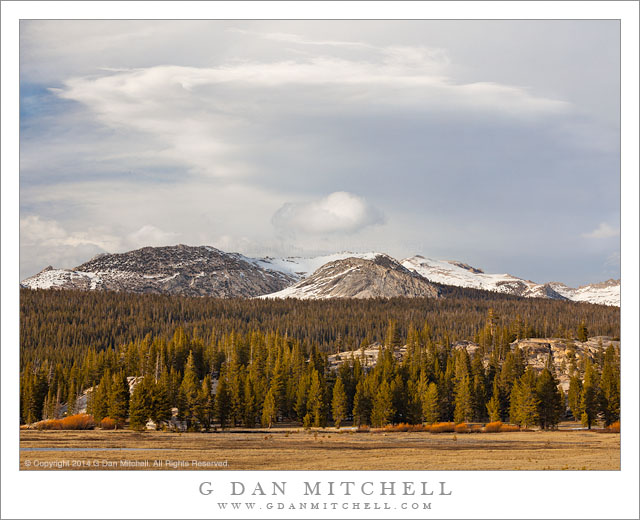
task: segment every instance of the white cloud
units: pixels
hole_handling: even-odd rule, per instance
[[[164,65],[124,70],[99,71],[95,74],[65,79],[62,88],[51,89],[59,97],[86,105],[102,124],[119,132],[133,132],[149,138],[136,152],[141,156],[151,154],[158,160],[183,164],[193,172],[215,177],[238,178],[259,174],[260,166],[251,162],[251,149],[277,138],[278,122],[289,116],[295,117],[302,113],[308,118],[358,114],[383,113],[394,115],[404,111],[408,114],[419,112],[481,113],[528,119],[567,111],[569,103],[537,96],[523,88],[492,82],[458,82],[453,79],[448,57],[444,51],[418,46],[395,46],[375,47],[367,56],[359,58],[320,54],[282,61],[237,61],[214,67]],[[273,145],[286,145],[284,140]]]
[[[583,233],[582,237],[593,239],[604,239],[619,236],[620,230],[612,227],[608,224],[603,222],[597,228],[592,231],[587,233]]]
[[[158,246],[163,246],[174,243],[178,238],[179,234],[172,232],[166,232],[152,225],[146,224],[136,231],[126,236],[127,246],[135,247]]]
[[[384,223],[383,214],[359,196],[346,192],[335,192],[322,199],[306,203],[286,203],[273,215],[272,222],[278,229],[291,232],[297,232],[315,234],[352,233],[372,225]]]
[[[46,266],[41,262],[46,258],[46,263],[57,268],[72,268],[86,261],[98,253],[116,253],[147,246],[160,246],[169,245],[176,242],[178,234],[164,231],[152,225],[145,225],[135,231],[124,236],[120,236],[103,228],[92,226],[80,231],[67,231],[60,222],[34,215],[28,215],[20,218],[21,278],[32,275]]]

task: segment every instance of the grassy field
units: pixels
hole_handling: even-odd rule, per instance
[[[455,434],[405,433],[360,433],[331,429],[305,431],[301,429],[278,428],[272,430],[228,431],[221,433],[186,433],[115,431],[49,431],[21,430],[20,435],[20,468],[27,470],[122,470],[127,469],[174,470],[413,470],[620,470],[620,434],[573,431]]]

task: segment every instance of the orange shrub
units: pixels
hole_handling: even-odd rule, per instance
[[[612,433],[620,433],[620,421],[617,421],[605,428],[607,432]]]
[[[484,430],[485,433],[496,433],[500,431],[503,424],[501,421],[494,421],[496,422],[491,422],[485,425]]]
[[[430,433],[449,433],[454,432],[455,428],[455,423],[451,422],[442,422],[438,423],[433,423],[429,428]]]
[[[95,426],[93,416],[85,414],[80,414],[58,419],[44,420],[35,425],[36,428],[42,430],[82,430],[93,429]]]
[[[385,426],[384,428],[378,428],[370,430],[372,433],[389,432],[418,432],[429,431],[429,427],[422,424],[398,423],[400,424],[394,425],[390,424]]]
[[[356,432],[363,433],[369,433],[370,431],[370,429],[368,425],[359,425],[356,430]]]
[[[67,430],[86,430],[95,428],[95,423],[94,419],[92,415],[84,414],[77,414],[79,415],[74,415],[61,419],[62,423],[62,429]]]
[[[502,424],[499,431],[502,432],[515,432],[520,431],[520,427],[518,425]]]
[[[60,419],[53,419],[49,420],[45,420],[38,422],[34,424],[34,428],[41,430],[58,430],[62,429],[62,424]]]
[[[116,428],[117,426],[117,422],[113,419],[109,417],[106,417],[101,420],[99,424],[100,428],[104,429],[105,430],[112,430]]]
[[[462,423],[455,425],[454,429],[455,433],[469,433],[469,428],[467,424],[463,422],[464,423]]]

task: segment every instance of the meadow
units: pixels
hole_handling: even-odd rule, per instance
[[[620,434],[581,430],[527,431],[499,433],[449,433],[435,434],[424,432],[358,432],[353,430],[284,428],[241,430],[207,433],[136,432],[126,430],[52,431],[20,430],[20,468],[26,470],[128,470],[132,469],[165,470],[486,470],[620,470]]]

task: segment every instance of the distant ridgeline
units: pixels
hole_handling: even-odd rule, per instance
[[[108,417],[109,421],[142,429],[150,419],[158,426],[180,423],[191,429],[208,429],[214,425],[270,426],[279,420],[319,426],[347,421],[378,426],[394,423],[508,421],[525,426],[555,427],[560,419],[572,415],[589,427],[597,421],[609,424],[619,420],[619,332],[620,308],[544,299],[524,299],[469,289],[455,289],[440,298],[411,298],[307,301],[194,298],[162,295],[72,291],[21,291],[21,423],[30,423],[86,410],[98,421]],[[367,361],[371,345],[378,342],[375,362]],[[524,338],[557,338],[549,341],[523,342]]]

